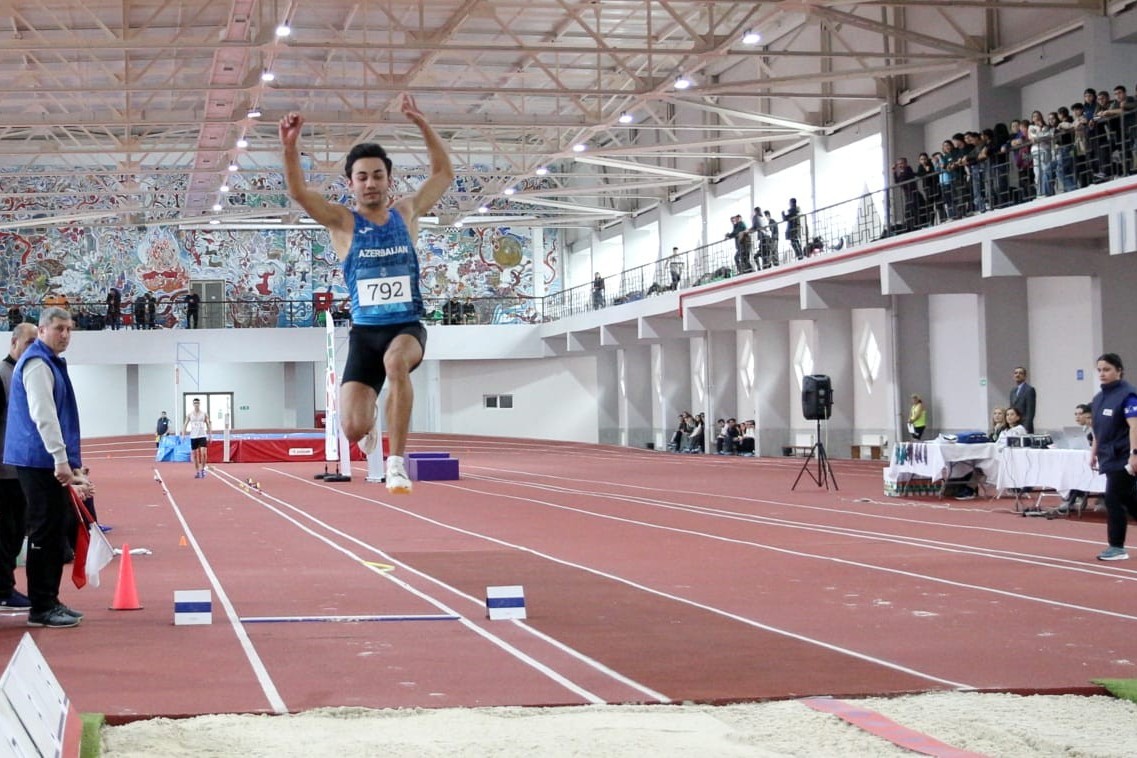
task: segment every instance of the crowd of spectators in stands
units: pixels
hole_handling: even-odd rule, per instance
[[[940,151],[920,153],[914,168],[905,157],[898,157],[892,165],[892,178],[903,199],[903,223],[895,232],[907,231],[1083,187],[1135,172],[1134,152],[1137,147],[1137,102],[1122,84],[1109,91],[1086,88],[1081,101],[1047,113],[1035,110],[1029,116],[981,130],[956,133],[942,143]]]

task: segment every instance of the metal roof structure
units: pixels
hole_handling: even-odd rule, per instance
[[[1077,29],[1088,16],[1122,13],[1131,3],[1088,0],[945,0],[730,2],[708,0],[105,0],[9,0],[0,4],[0,178],[0,229],[43,223],[169,224],[210,218],[297,218],[280,191],[277,121],[291,110],[303,113],[308,123],[302,142],[313,174],[335,194],[343,154],[357,141],[378,141],[390,151],[407,187],[426,166],[418,130],[399,113],[399,96],[409,92],[450,145],[459,178],[436,212],[442,224],[482,217],[540,226],[591,226],[665,201],[683,191],[811,139],[878,116],[882,105],[953,82],[973,70]]]

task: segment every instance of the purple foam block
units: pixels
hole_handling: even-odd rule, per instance
[[[455,458],[408,458],[406,467],[409,478],[413,481],[426,481],[459,480],[459,460]]]
[[[405,456],[407,460],[414,459],[427,459],[450,458],[450,452],[410,452]]]

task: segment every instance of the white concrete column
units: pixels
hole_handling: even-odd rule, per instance
[[[597,418],[598,442],[602,444],[620,444],[619,423],[619,376],[616,353],[614,350],[602,350],[596,353],[597,381]]]
[[[814,373],[829,376],[832,387],[833,406],[830,419],[822,424],[822,433],[828,454],[833,458],[849,458],[855,413],[854,360],[854,342],[852,332],[852,315],[850,310],[832,309],[821,313],[815,322],[816,350],[814,357]]]
[[[1020,277],[1000,277],[983,281],[978,303],[977,333],[979,337],[978,375],[983,386],[983,420],[989,421],[990,409],[997,406],[1006,407],[1013,384],[1013,369],[1020,364],[1031,371],[1031,351],[1030,322],[1027,297],[1027,279]],[[936,388],[939,393],[950,394],[952,385],[958,377],[944,377],[933,370],[933,375],[941,379],[941,386]],[[967,317],[963,311],[954,317],[961,332],[967,328],[959,321]],[[967,426],[965,417],[957,420],[960,426]],[[932,345],[933,353],[938,346]]]
[[[282,424],[287,428],[296,428],[302,425],[298,423],[298,364],[294,362],[284,362],[282,366]],[[310,422],[306,418],[302,426],[307,426]]]
[[[783,321],[760,321],[754,327],[754,374],[752,394],[754,409],[753,417],[756,423],[756,449],[759,455],[769,456],[780,455],[782,446],[794,444],[791,429],[791,395],[796,395],[800,410],[800,392],[793,378],[793,354],[788,323]]]
[[[708,333],[708,389],[709,401],[708,420],[712,423],[718,418],[738,417],[739,410],[737,406],[738,388],[737,382],[738,366],[736,338],[736,331],[717,331]],[[713,441],[708,435],[708,448],[713,451]]]
[[[710,391],[710,350],[706,331],[690,339],[690,353],[688,370],[690,378],[690,407],[693,417],[703,412],[707,424],[713,424],[713,410]],[[704,439],[707,440],[709,427],[704,427]]]
[[[664,450],[677,425],[679,412],[690,411],[691,383],[689,343],[685,340],[674,339],[651,345],[652,424],[656,431],[655,441],[657,449]]]
[[[746,420],[758,418],[758,401],[756,393],[756,383],[758,339],[756,333],[752,328],[735,332],[736,352],[736,396],[737,419],[740,423]]]
[[[643,447],[649,442],[655,442],[652,427],[651,352],[648,346],[627,347],[617,350],[618,392],[618,420],[621,444],[626,446]]]
[[[140,400],[139,383],[139,364],[127,364],[126,369],[125,393],[126,427],[132,433],[139,433],[143,430],[141,425],[139,404]],[[171,414],[171,418],[176,418],[176,414]]]

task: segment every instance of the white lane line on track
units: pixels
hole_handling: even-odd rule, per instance
[[[959,588],[984,592],[1018,600],[1085,612],[1130,621],[1137,621],[1137,615],[1123,613],[985,586],[952,580],[925,574],[824,555],[788,549],[762,543],[669,526],[585,510],[575,507],[518,496],[506,495],[496,491],[491,493],[441,482],[435,484],[481,494],[491,494],[495,497],[520,500],[607,520],[664,531],[699,537],[720,542],[757,548],[768,551],[875,571]],[[978,555],[1003,560],[1010,560],[1070,571],[1075,569],[1005,556],[961,550],[956,550],[908,541],[901,538],[893,538],[886,541],[948,552]],[[825,527],[798,526],[798,528],[830,533],[835,531]],[[1111,579],[1128,578],[1116,576],[1111,573],[1105,574]],[[1089,569],[1084,570],[1088,573],[1094,573]],[[883,537],[873,537],[875,541]]]
[[[175,499],[168,489],[158,470],[154,469],[155,478],[159,483],[182,527],[188,543],[193,549],[208,578],[229,621],[231,627],[251,667],[272,710],[277,714],[287,713],[288,709],[248,635],[220,581],[196,540]]]
[[[516,480],[474,475],[470,475],[466,479],[499,483],[576,496],[589,496],[722,519],[830,534],[861,537],[903,545],[921,547],[953,553],[960,553],[1090,575],[1106,577],[1112,580],[1137,581],[1137,570],[1101,565],[1088,565],[1085,561],[1026,553],[999,548],[988,548],[914,536],[898,536],[890,533],[840,526],[820,526],[815,523],[749,513],[745,513],[719,508],[678,503],[638,496],[612,494],[555,485],[520,482]],[[963,526],[965,528],[1023,537],[1023,532]],[[925,521],[883,517],[887,519],[928,526],[938,526]],[[1083,543],[1092,541],[1049,535],[1037,535],[1049,538]],[[825,508],[813,509],[846,514],[851,512]],[[767,503],[771,501],[751,501]]]
[[[390,572],[370,566],[366,560],[349,549],[338,544],[301,523],[266,500],[298,513],[327,531],[379,555],[386,561],[437,585],[484,608],[484,603],[416,569],[397,560],[382,550],[336,528],[288,502],[259,490],[239,490],[247,497],[307,533],[358,562],[373,572],[446,613],[458,616],[459,623],[515,658],[592,704],[606,704],[605,700],[475,623],[440,600],[412,586]],[[285,472],[269,468],[268,470],[329,492],[347,495],[410,515],[411,513],[385,503],[317,484]],[[640,692],[662,703],[672,702],[667,696],[616,674],[617,679]],[[237,491],[242,482],[230,474],[220,472],[220,480]]]
[[[1100,546],[1100,540],[1091,540],[1052,534],[1030,533],[1015,529],[1005,529],[967,524],[954,524],[900,516],[862,511],[852,511],[847,508],[838,508],[747,496],[672,489],[669,494],[707,499],[731,500],[745,503],[776,506],[801,510],[840,514],[887,521],[895,521],[930,527],[1037,538]],[[521,477],[550,479],[575,483],[578,479],[548,474],[481,466],[472,466],[463,468],[480,469],[517,475]],[[607,487],[659,492],[659,487],[611,481],[594,481],[595,484]],[[581,494],[618,498],[631,496],[609,494],[603,491],[581,489],[577,487],[569,491]],[[523,487],[534,484],[523,479],[508,479],[503,477],[500,481],[507,481]],[[992,513],[984,509],[964,509],[943,507],[935,510],[943,510]],[[467,478],[473,479],[482,478],[471,473]],[[1137,569],[1120,569],[1136,573]]]
[[[890,669],[958,689],[975,689],[970,685],[957,682],[814,638],[769,625],[725,610],[644,585],[626,578],[521,545],[453,525],[353,493],[322,487],[328,490],[393,509],[408,516],[442,528],[535,556],[555,563],[586,572],[665,599],[693,607],[766,631]],[[496,493],[489,493],[443,482],[434,482],[433,484],[480,494],[492,494],[496,497],[520,500],[556,508],[567,508],[557,504]],[[698,533],[619,518],[613,519],[667,531],[698,535]],[[270,469],[285,476],[309,484],[313,483],[282,471]],[[737,540],[723,540],[743,544],[750,544]]]

